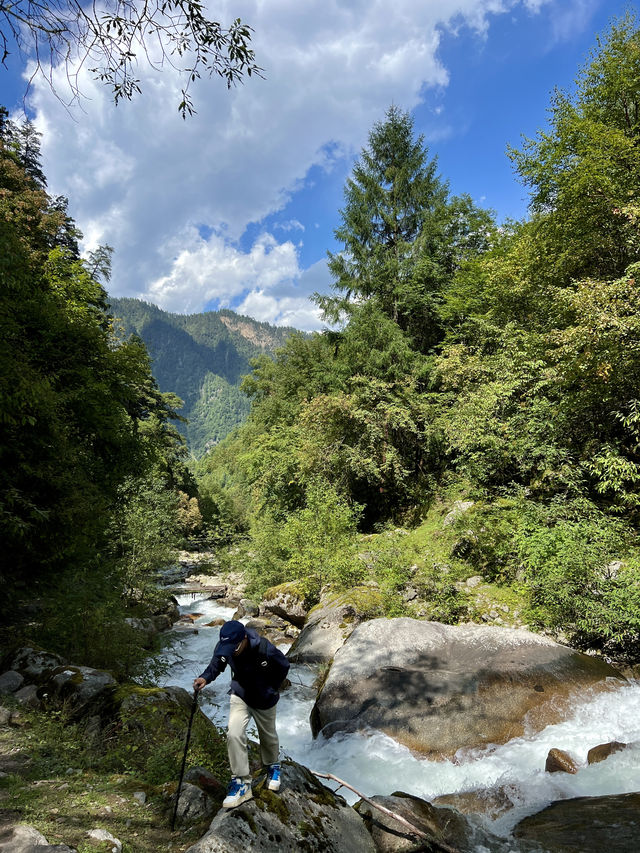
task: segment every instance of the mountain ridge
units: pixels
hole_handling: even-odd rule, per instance
[[[109,297],[109,304],[116,323],[125,335],[136,334],[143,340],[152,360],[152,371],[161,391],[175,393],[185,402],[181,413],[189,422],[179,426],[193,455],[199,457],[245,420],[251,404],[239,387],[242,377],[251,371],[250,360],[261,354],[273,354],[291,334],[301,332],[291,327],[277,327],[226,309],[184,315],[167,312],[152,303],[129,297]]]

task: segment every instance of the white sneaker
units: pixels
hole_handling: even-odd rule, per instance
[[[231,781],[228,790],[227,795],[222,804],[222,808],[233,808],[248,800],[252,799],[252,790],[250,784],[242,782],[243,781],[235,776]]]
[[[278,791],[281,785],[280,772],[280,764],[273,764],[268,767],[267,776],[267,789],[273,791]]]

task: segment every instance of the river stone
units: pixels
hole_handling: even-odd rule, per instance
[[[305,626],[287,654],[290,661],[298,663],[328,663],[357,626],[365,619],[381,615],[383,611],[382,596],[377,588],[363,586],[341,593],[333,593],[323,596],[319,604],[310,611]]]
[[[313,735],[372,728],[379,729],[420,754],[436,757],[451,756],[460,748],[500,743],[541,729],[564,718],[572,692],[596,685],[604,689],[608,678],[622,678],[617,671],[600,659],[579,654],[542,636],[523,630],[471,624],[452,626],[406,618],[370,620],[358,626],[337,654],[311,713]]]
[[[10,670],[0,675],[0,695],[4,695],[14,693],[22,687],[24,683],[24,677],[19,673],[13,670]]]
[[[550,773],[561,772],[565,772],[571,774],[577,774],[579,767],[575,759],[566,751],[556,748],[551,748],[548,753],[545,764],[545,771]]]
[[[589,765],[603,761],[611,755],[623,750],[627,749],[627,744],[615,741],[600,744],[590,749],[587,755],[587,761]]]
[[[300,628],[304,625],[307,614],[307,609],[305,605],[305,595],[296,581],[282,584],[267,590],[263,596],[261,604],[261,611],[276,615]]]
[[[230,810],[221,809],[212,822],[206,835],[188,849],[187,853],[245,853],[250,850],[265,853],[348,853],[375,853],[376,848],[360,817],[341,797],[319,783],[309,770],[291,761],[282,763],[282,786],[278,795],[262,787],[254,787],[254,799]]]
[[[524,819],[516,826],[513,834],[520,839],[529,839],[541,845],[544,850],[559,853],[629,853],[638,849],[640,836],[640,792],[598,797],[583,797],[568,799],[553,803],[541,811]]]
[[[388,809],[408,821],[419,830],[427,835],[425,850],[442,849],[438,844],[460,851],[485,850],[495,853],[509,853],[513,846],[467,820],[463,815],[448,807],[437,807],[418,797],[401,792],[397,792],[390,796],[377,795],[369,798],[373,803]],[[378,853],[397,853],[414,850],[419,842],[424,843],[425,839],[413,834],[408,827],[361,799],[355,806],[370,832]]]

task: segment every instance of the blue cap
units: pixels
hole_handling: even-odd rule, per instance
[[[214,650],[214,655],[226,658],[231,658],[235,650],[240,643],[247,635],[245,627],[240,621],[232,620],[225,623],[221,626],[219,641]]]

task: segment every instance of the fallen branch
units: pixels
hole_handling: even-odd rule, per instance
[[[348,788],[364,801],[374,808],[378,810],[404,826],[413,834],[423,839],[427,840],[432,847],[445,853],[461,853],[457,849],[435,839],[430,835],[421,830],[402,816],[379,804],[364,795],[348,783],[342,780],[330,773],[317,772],[312,770],[311,772],[318,777],[332,780],[338,783],[340,787]]]

